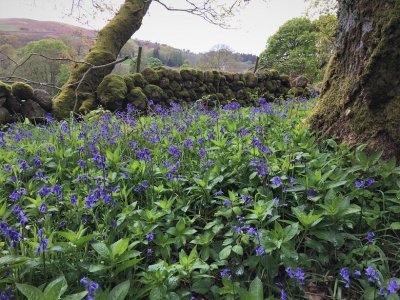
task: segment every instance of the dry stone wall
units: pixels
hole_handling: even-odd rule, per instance
[[[79,111],[84,114],[100,106],[112,111],[123,110],[130,103],[139,110],[146,111],[150,99],[155,104],[168,105],[172,102],[180,103],[197,101],[202,98],[208,99],[209,105],[223,105],[233,100],[245,105],[251,102],[254,95],[272,100],[277,97],[284,96],[290,92],[290,80],[288,76],[280,75],[275,70],[263,70],[256,73],[249,72],[245,73],[232,73],[216,71],[203,71],[192,69],[184,69],[180,70],[163,68],[148,68],[139,73],[120,75],[107,75],[97,89],[96,93],[86,95],[79,103]],[[45,120],[46,114],[52,110],[52,98],[45,90],[35,89],[25,83],[19,82],[10,85],[0,82],[0,124],[11,122],[25,118],[37,121]]]
[[[193,102],[204,97],[209,99],[210,103],[219,104],[225,104],[234,99],[244,105],[251,101],[253,95],[272,99],[277,97],[286,95],[290,89],[290,80],[288,76],[279,75],[277,71],[271,70],[265,70],[255,73],[249,72],[240,74],[215,71],[202,71],[194,69],[185,69],[179,70],[163,68],[147,68],[140,73],[120,75],[107,75],[97,90],[97,96],[101,105],[107,109],[114,110],[122,109],[129,103],[142,110],[146,108],[148,101],[151,100],[156,104],[167,104],[171,102]],[[91,109],[82,104],[81,111]]]

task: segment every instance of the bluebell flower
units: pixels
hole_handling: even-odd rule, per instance
[[[231,273],[230,275],[231,270],[227,268],[223,269],[220,273],[221,277],[228,277],[228,279],[231,279],[232,277]]]
[[[273,184],[278,187],[281,185],[281,181],[280,177],[276,176],[271,179],[272,184]]]
[[[355,183],[356,188],[363,188],[365,185],[364,181],[358,181],[358,179]]]
[[[230,208],[232,204],[233,203],[229,200],[228,199],[224,200],[223,204],[226,208]]]
[[[38,208],[38,210],[42,213],[46,213],[47,211],[47,207],[46,202],[43,202]]]
[[[265,255],[265,250],[262,246],[258,245],[255,247],[255,251],[258,256],[262,256]]]
[[[372,244],[373,242],[373,238],[375,237],[375,233],[373,232],[369,232],[365,238],[366,239],[368,243]]]
[[[77,196],[76,198],[75,194],[72,193],[70,197],[70,200],[72,205],[76,205],[77,201]]]
[[[378,271],[374,269],[375,268],[371,265],[365,269],[365,273],[368,277],[369,275],[369,280],[371,283],[375,283],[375,282],[379,285],[377,286],[381,286],[380,275]]]
[[[395,278],[391,278],[387,287],[387,293],[388,297],[390,295],[396,294],[397,292],[400,288],[398,282],[399,281]]]
[[[137,151],[136,154],[139,160],[147,162],[151,162],[150,161],[152,157],[150,150],[147,148],[143,148],[143,150],[141,151]]]
[[[51,188],[45,185],[44,184],[38,192],[41,197],[42,198],[43,198],[49,194],[50,194],[51,190]]]
[[[222,190],[220,190],[216,192],[215,191],[214,196],[218,197],[216,196],[220,196],[224,194]]]
[[[346,267],[344,267],[340,269],[340,274],[346,283],[346,288],[349,288],[350,286],[350,273],[348,268]]]
[[[365,187],[367,188],[371,186],[375,183],[375,179],[373,178],[367,178],[365,181]]]
[[[152,232],[149,233],[145,235],[147,236],[145,236],[148,241],[150,242],[154,240],[154,235],[156,235]]]

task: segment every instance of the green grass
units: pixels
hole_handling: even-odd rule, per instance
[[[2,221],[0,235],[0,290],[16,295],[17,299],[56,299],[65,294],[62,299],[83,299],[88,293],[100,299],[279,299],[285,295],[290,299],[308,299],[310,294],[315,293],[326,299],[376,299],[380,291],[391,299],[398,299],[397,288],[400,266],[399,236],[400,196],[400,168],[392,161],[381,161],[379,153],[366,157],[362,146],[351,150],[331,139],[318,144],[315,135],[306,128],[303,122],[315,100],[296,99],[273,104],[261,102],[252,107],[240,108],[235,103],[209,112],[200,105],[190,109],[174,105],[168,110],[153,106],[149,107],[149,116],[139,116],[132,111],[112,115],[102,111],[93,112],[80,121],[73,120],[36,125],[26,122],[3,128],[0,139],[0,217]]]
[[[17,27],[13,25],[9,25],[3,24],[5,25],[0,24],[0,31],[19,31],[21,30]]]

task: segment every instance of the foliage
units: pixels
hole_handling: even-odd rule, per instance
[[[46,125],[34,125],[27,121],[4,129],[0,136],[0,225],[1,247],[0,270],[2,295],[12,294],[30,299],[91,299],[246,299],[304,298],[317,290],[320,295],[337,299],[372,299],[380,293],[386,295],[398,292],[399,260],[400,168],[392,161],[380,161],[380,152],[368,158],[360,147],[353,152],[329,139],[319,146],[314,137],[301,123],[314,102],[303,99],[278,100],[273,104],[261,99],[253,107],[243,108],[235,102],[210,111],[200,101],[191,109],[172,103],[169,109],[150,104],[147,116],[138,116],[131,106],[126,113],[111,114],[101,110],[88,114],[85,119],[56,122],[49,117]]]
[[[322,79],[326,64],[331,54],[333,46],[333,36],[337,21],[333,15],[324,15],[313,22],[306,18],[295,18],[288,21],[283,25],[279,29],[275,34],[268,39],[266,48],[260,55],[262,65],[268,68],[272,68],[277,69],[280,73],[285,73],[291,76],[305,75],[314,81]]]
[[[51,60],[36,56],[29,59],[18,71],[21,76],[31,80],[56,84],[57,82],[57,75],[59,74],[62,63],[63,62]],[[22,48],[18,49],[18,54],[22,61],[26,59],[30,54],[35,53],[41,54],[53,58],[66,57],[68,48],[63,41],[54,39],[44,39],[37,41],[31,42]]]
[[[163,62],[159,59],[158,58],[150,57],[149,62],[149,67],[152,68],[160,67],[164,66]]]

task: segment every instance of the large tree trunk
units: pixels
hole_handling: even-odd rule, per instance
[[[131,37],[140,27],[143,19],[152,1],[150,0],[125,0],[119,11],[115,16],[99,33],[95,44],[83,61],[96,66],[108,64],[115,61],[121,49]],[[90,66],[83,64],[78,64],[72,71],[68,82],[63,86],[62,90],[53,100],[52,112],[55,117],[60,118],[65,118],[69,116],[71,111],[76,112],[84,101],[92,101],[94,93],[104,77],[112,71],[114,66],[93,70],[86,75],[83,82],[76,92],[77,84],[81,79]]]
[[[383,150],[386,157],[396,157],[400,160],[400,0],[339,0],[339,27],[337,32],[336,51],[330,62],[325,77],[320,98],[309,120],[312,128],[322,133],[322,137],[333,136],[349,144],[367,143],[370,150]]]

